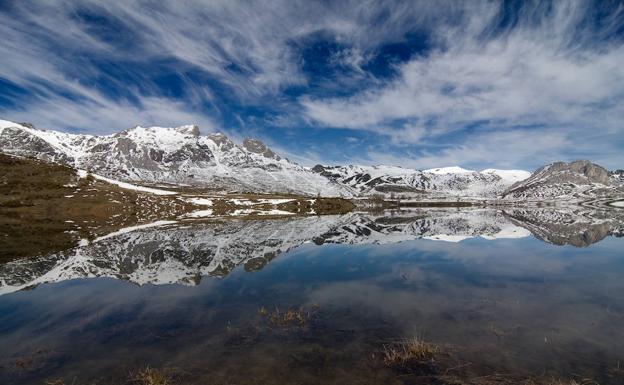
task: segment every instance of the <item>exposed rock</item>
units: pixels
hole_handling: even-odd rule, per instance
[[[258,140],[250,138],[246,138],[243,142],[243,147],[248,151],[252,153],[261,154],[266,157],[278,160],[281,158],[271,150],[262,142]]]

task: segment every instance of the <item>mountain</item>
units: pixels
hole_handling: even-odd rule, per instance
[[[614,197],[624,195],[624,186],[619,174],[611,173],[602,167],[586,160],[579,160],[570,163],[556,162],[542,167],[535,171],[529,178],[515,183],[504,192],[503,197],[507,199],[528,200],[553,200],[580,201]]]
[[[15,155],[31,157],[64,164],[110,178],[127,181],[147,183],[163,183],[207,187],[212,190],[227,192],[290,193],[310,196],[315,195],[331,196],[352,195],[352,191],[276,154],[263,143],[254,139],[247,139],[239,146],[223,134],[213,133],[206,136],[200,135],[198,127],[193,125],[174,127],[135,127],[115,134],[103,136],[81,135],[38,129],[30,125],[0,120],[0,151]]]
[[[455,166],[421,171],[399,167],[383,166],[329,166],[317,165],[311,170],[331,180],[352,188],[360,194],[365,195],[381,194],[387,196],[393,195],[397,196],[442,198],[446,197],[495,198],[501,194],[510,186],[516,182],[529,177],[531,173],[520,170],[507,170],[487,169],[480,172],[465,169]]]
[[[196,187],[214,192],[263,193],[284,193],[311,196],[381,196],[388,198],[431,200],[460,199],[492,199],[503,198],[510,202],[549,200],[574,201],[604,200],[624,196],[624,170],[610,172],[588,161],[556,162],[543,167],[532,174],[522,170],[485,169],[480,171],[470,170],[455,166],[420,170],[391,166],[329,166],[317,165],[310,170],[278,155],[259,140],[249,138],[238,144],[219,132],[201,136],[197,125],[174,127],[147,127],[137,126],[115,134],[102,136],[72,134],[38,129],[28,124],[0,120],[0,152],[59,163],[90,172],[96,175],[128,182]]]

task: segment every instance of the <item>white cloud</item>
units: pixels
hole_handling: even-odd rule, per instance
[[[522,146],[524,131],[517,126],[538,126],[544,128],[529,136],[532,142],[548,146],[543,139],[559,140],[555,148],[562,150],[584,145],[589,136],[598,147],[593,148],[595,156],[609,146],[608,138],[623,131],[621,120],[624,110],[624,44],[609,40],[609,33],[624,24],[624,7],[620,7],[615,16],[605,21],[600,30],[586,22],[592,11],[587,2],[558,2],[551,13],[545,7],[526,10],[512,29],[495,30],[490,27],[498,21],[498,9],[492,7],[468,9],[464,21],[458,25],[442,24],[432,31],[440,46],[426,56],[419,56],[399,67],[397,77],[381,88],[376,87],[351,97],[320,99],[302,98],[301,103],[310,119],[326,126],[369,131],[389,136],[394,142],[426,144],[434,140],[438,143],[448,140],[451,147],[433,155],[418,156],[418,164],[431,165],[431,160],[453,163],[485,160],[493,154],[521,159],[523,150],[531,153],[533,148]],[[475,134],[486,141],[478,141],[465,129],[477,121],[493,134]],[[420,124],[396,126],[395,121],[414,121]],[[507,145],[491,138],[506,138],[515,142]],[[594,140],[598,132],[602,137],[602,142]]]
[[[402,4],[382,5],[358,1],[334,3],[282,0],[246,2],[224,0],[171,2],[151,4],[136,0],[117,2],[94,0],[81,1],[63,0],[47,0],[28,2],[15,2],[6,7],[12,12],[0,12],[0,55],[2,62],[0,77],[38,97],[16,108],[2,108],[2,115],[19,115],[35,121],[56,116],[48,126],[56,126],[61,119],[85,122],[84,130],[100,132],[115,129],[109,124],[127,124],[140,118],[164,117],[158,111],[145,109],[154,100],[170,105],[166,110],[185,107],[170,113],[196,119],[191,111],[201,111],[201,103],[214,101],[215,96],[211,85],[186,79],[184,86],[184,105],[162,95],[158,85],[139,69],[141,65],[175,59],[175,67],[166,68],[170,73],[185,77],[185,71],[192,68],[203,71],[233,95],[245,102],[276,97],[284,86],[305,84],[307,80],[301,70],[301,59],[294,43],[315,33],[325,31],[343,43],[355,46],[341,57],[344,63],[357,70],[371,48],[386,41],[400,38],[410,24],[438,11],[423,1],[423,7],[413,7]],[[122,62],[126,67],[136,64],[138,69],[130,74],[141,84],[141,91],[124,84],[124,78],[92,64],[91,59],[101,59],[113,63]],[[102,95],[93,85],[104,82],[127,91],[123,98]],[[80,101],[74,107],[65,97],[69,94]],[[373,21],[385,12],[386,17],[383,23]],[[119,112],[117,116],[105,117],[107,112]],[[90,119],[83,119],[88,114],[96,114]],[[101,104],[105,106],[98,112],[96,107]],[[96,14],[98,21],[88,20]]]
[[[515,130],[511,131],[480,134],[468,138],[460,144],[449,146],[437,151],[425,150],[405,156],[396,156],[391,153],[372,150],[368,154],[368,163],[375,163],[392,164],[421,169],[445,166],[458,165],[468,168],[484,168],[491,167],[514,168],[518,165],[534,165],[536,157],[544,163],[565,159],[564,150],[570,143],[564,134],[556,132],[547,132],[535,130]]]

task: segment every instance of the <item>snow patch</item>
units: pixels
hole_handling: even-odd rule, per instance
[[[203,198],[186,198],[185,200],[190,203],[197,205],[204,206],[211,206],[213,205],[213,201],[211,199]]]
[[[448,167],[436,168],[424,170],[422,171],[424,172],[436,174],[459,174],[472,173],[476,171],[472,170],[468,170],[458,166],[452,166]]]
[[[448,242],[457,243],[462,241],[466,239],[473,238],[470,236],[458,235],[441,234],[437,235],[431,236],[426,236],[422,238],[430,240]]]
[[[119,187],[130,190],[145,192],[157,195],[176,195],[177,192],[170,191],[139,186],[124,182],[108,178],[95,174],[91,174],[94,178],[112,184],[116,185]]]
[[[479,172],[482,174],[491,174],[499,176],[502,180],[512,184],[526,179],[530,177],[531,173],[527,171],[521,170],[505,170],[495,169],[489,168],[491,169],[485,169]]]
[[[207,209],[205,210],[201,210],[192,212],[186,215],[185,217],[192,218],[199,218],[212,217],[213,215],[213,210],[211,209]]]

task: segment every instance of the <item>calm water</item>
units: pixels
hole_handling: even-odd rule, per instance
[[[0,267],[0,384],[42,384],[63,379],[65,384],[125,384],[132,372],[148,367],[161,369],[179,384],[288,384],[515,383],[530,378],[538,382],[553,379],[592,379],[601,384],[624,384],[624,237],[620,213],[529,211],[438,210],[307,218],[187,222],[124,233],[60,254],[11,262]],[[384,350],[414,336],[438,348],[435,358],[396,364],[384,362]],[[292,322],[271,316],[294,308],[302,318]]]

